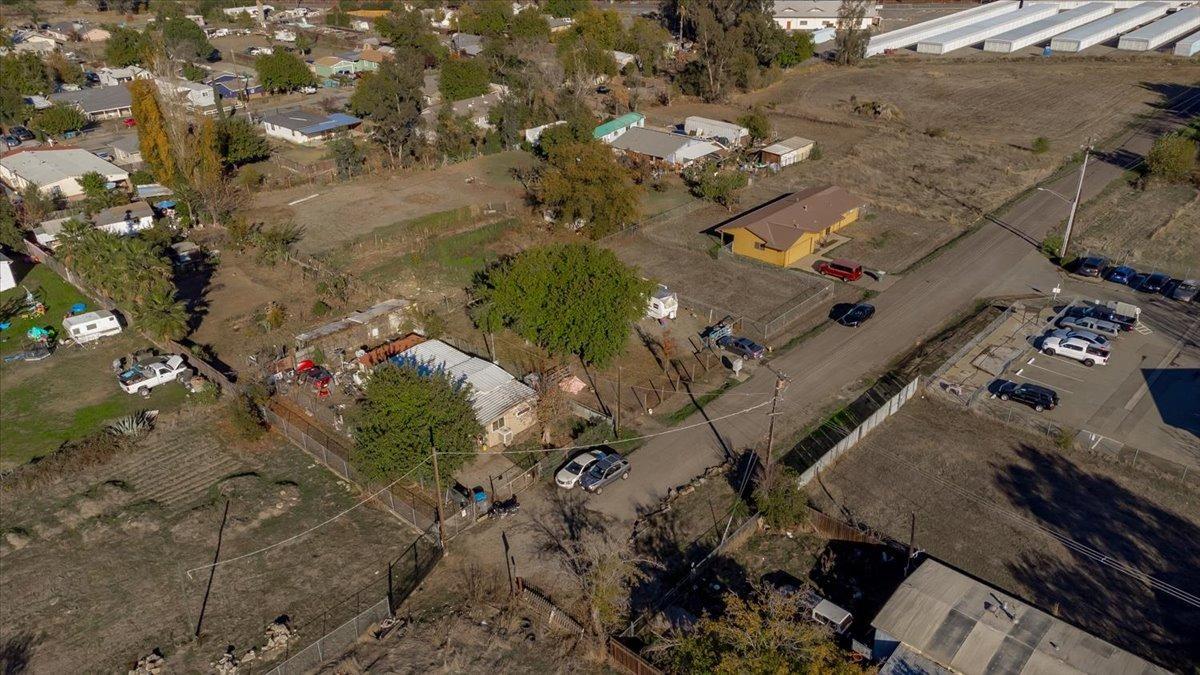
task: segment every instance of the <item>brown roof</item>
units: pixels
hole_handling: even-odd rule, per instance
[[[818,186],[798,192],[788,194],[748,212],[717,228],[717,232],[726,232],[736,229],[746,229],[764,242],[768,248],[783,251],[789,249],[805,234],[821,232],[841,220],[847,212],[865,205],[864,201],[838,186]]]

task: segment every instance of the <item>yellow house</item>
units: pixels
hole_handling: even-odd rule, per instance
[[[724,243],[732,243],[731,249],[735,253],[767,263],[785,267],[816,251],[828,236],[857,220],[865,203],[839,186],[819,186],[794,193],[787,194],[743,214],[718,228]]]

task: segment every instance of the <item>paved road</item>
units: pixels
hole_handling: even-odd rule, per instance
[[[884,369],[888,363],[937,330],[947,318],[966,308],[1012,271],[1036,266],[1037,248],[1045,233],[1068,216],[1069,205],[1051,193],[1037,191],[1027,196],[941,255],[900,280],[873,300],[878,314],[861,328],[851,329],[835,325],[775,359],[770,365],[790,377],[777,420],[777,437],[786,437],[836,401],[851,399],[867,377]],[[589,506],[624,521],[635,518],[639,510],[653,507],[671,487],[682,485],[731,453],[761,443],[766,434],[769,404],[746,414],[728,416],[769,399],[776,380],[770,369],[760,367],[751,379],[684,421],[681,426],[699,425],[653,439],[634,454],[632,475],[589,500]],[[1183,95],[1175,111],[1165,111],[1158,121],[1131,132],[1113,155],[1090,162],[1084,189],[1084,199],[1095,196],[1111,181],[1119,178],[1131,162],[1138,162],[1158,135],[1200,109],[1200,91]],[[1073,172],[1047,187],[1061,194],[1072,194],[1079,176]]]

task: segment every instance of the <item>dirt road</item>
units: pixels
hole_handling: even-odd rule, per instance
[[[888,363],[936,330],[948,318],[971,305],[974,300],[1028,258],[1042,255],[1036,250],[1045,233],[1068,216],[1069,204],[1049,192],[1037,191],[993,216],[979,229],[872,300],[878,311],[873,320],[855,330],[835,325],[792,350],[775,357],[771,367],[790,378],[779,408],[775,434],[784,438],[807,423],[823,409],[852,394],[862,380],[884,369]],[[664,497],[669,488],[683,484],[708,467],[722,462],[726,455],[761,443],[767,428],[769,404],[742,415],[727,416],[769,400],[777,377],[765,367],[737,389],[739,396],[724,396],[683,422],[684,430],[652,439],[632,457],[634,470],[628,481],[622,481],[589,501],[589,506],[619,519],[629,520]],[[1190,87],[1170,92],[1159,116],[1128,132],[1116,151],[1092,160],[1084,187],[1084,200],[1092,197],[1142,159],[1156,137],[1200,111],[1200,88]],[[1047,186],[1051,191],[1069,195],[1075,188],[1078,174],[1071,173]]]

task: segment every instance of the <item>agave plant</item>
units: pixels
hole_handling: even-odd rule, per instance
[[[115,420],[107,425],[107,429],[112,435],[130,437],[142,435],[152,429],[158,414],[158,410],[141,410]]]

